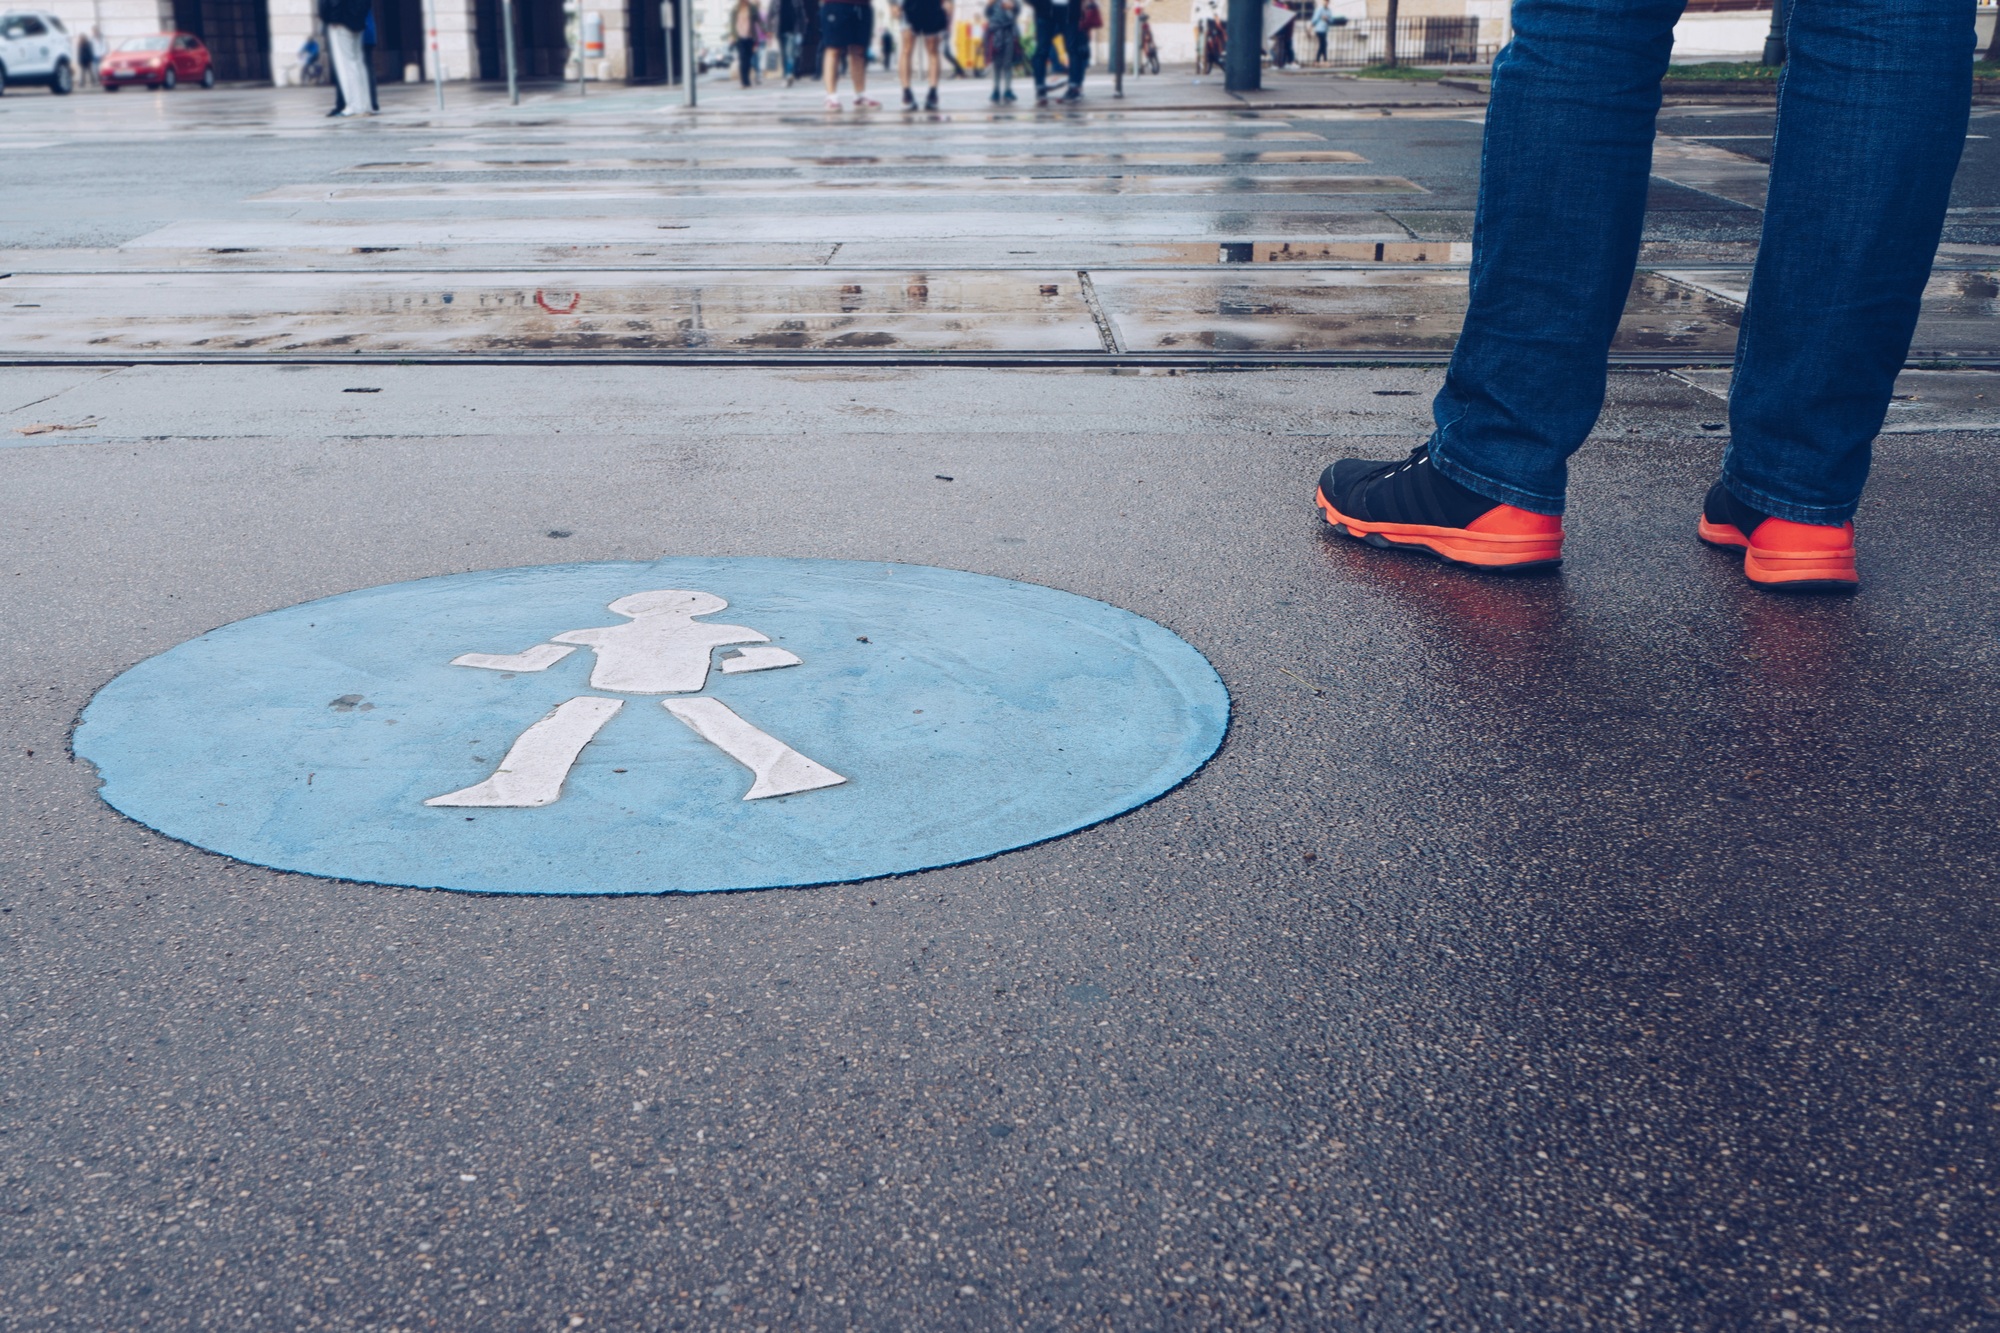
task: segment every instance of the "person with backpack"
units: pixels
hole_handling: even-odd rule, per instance
[[[773,8],[773,22],[778,34],[786,88],[792,87],[796,79],[802,76],[801,63],[804,42],[809,22],[804,0],[775,0]]]
[[[1014,103],[1017,98],[1011,86],[1014,69],[1020,58],[1020,48],[1017,0],[990,0],[985,10],[985,54],[993,79],[993,90],[990,100],[995,103]]]
[[[1075,100],[1080,97],[1083,72],[1089,66],[1094,33],[1104,28],[1105,18],[1098,0],[1080,0],[1074,46],[1068,36],[1065,37],[1066,52],[1070,55],[1070,86],[1064,100]]]

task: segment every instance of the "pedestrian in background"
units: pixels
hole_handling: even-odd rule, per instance
[[[322,47],[316,35],[309,35],[297,54],[300,63],[299,78],[302,85],[316,84],[324,77],[326,72],[322,58]]]
[[[341,101],[333,115],[354,117],[372,114],[362,37],[372,9],[372,0],[319,0],[319,15],[325,24]]]
[[[740,86],[745,89],[750,88],[757,54],[762,35],[762,20],[753,0],[737,0],[730,21],[738,68]]]
[[[1324,65],[1328,59],[1328,44],[1330,29],[1334,26],[1332,9],[1326,0],[1318,0],[1311,21],[1311,26],[1316,41],[1314,60],[1315,65]]]
[[[1080,97],[1083,70],[1087,70],[1091,61],[1095,33],[1105,27],[1105,19],[1098,0],[1080,0],[1077,41],[1075,48],[1071,51],[1066,40],[1066,53],[1070,55],[1071,87]]]
[[[827,92],[827,110],[840,111],[843,107],[837,90],[840,61],[845,57],[854,92],[854,107],[858,110],[879,108],[880,104],[865,95],[867,62],[872,28],[872,10],[866,0],[821,0],[820,17],[824,75]]]
[[[362,29],[362,52],[368,92],[368,106],[371,113],[380,111],[374,63],[377,41],[375,22],[371,6]],[[344,115],[346,100],[344,91],[336,81],[336,99],[333,109],[328,113],[329,117]]]
[[[98,30],[94,27],[83,32],[78,41],[77,64],[84,85],[95,85],[99,83],[98,68],[103,52],[103,45]]]
[[[1271,6],[1281,14],[1288,14],[1277,31],[1272,36],[1269,44],[1273,66],[1282,69],[1296,63],[1296,58],[1293,35],[1296,28],[1296,11],[1282,0],[1271,0]]]
[[[985,11],[985,54],[993,79],[993,90],[990,100],[995,103],[1013,103],[1018,100],[1011,87],[1014,70],[1020,56],[1017,0],[990,0]]]
[[[777,31],[786,86],[790,87],[801,74],[800,65],[808,20],[805,0],[774,0],[774,25]]]
[[[1055,37],[1061,37],[1063,53],[1061,62],[1057,66],[1067,75],[1067,87],[1060,100],[1064,102],[1080,101],[1083,80],[1088,61],[1088,39],[1083,28],[1084,0],[1053,0],[1052,8],[1054,28],[1051,34],[1051,47]],[[1040,100],[1046,101],[1048,89],[1044,88],[1038,95]],[[1038,54],[1040,49],[1040,39],[1038,34]]]
[[[924,47],[928,63],[929,87],[923,109],[932,112],[939,108],[939,85],[943,62],[941,54],[944,36],[950,28],[952,9],[949,0],[902,0],[897,8],[903,28],[900,70],[903,110],[917,110],[918,106],[912,88],[916,49],[920,42]]]
[[[1729,399],[1730,443],[1693,528],[1701,542],[1736,552],[1751,583],[1774,590],[1852,590],[1857,584],[1853,516],[1870,468],[1871,450],[1910,346],[1968,127],[1974,39],[1973,0],[1794,0],[1787,32],[1789,59],[1780,85],[1762,237],[1741,322]],[[1467,315],[1433,412],[1436,431],[1404,461],[1341,460],[1322,473],[1317,501],[1335,530],[1377,546],[1409,546],[1477,569],[1529,569],[1561,560],[1568,459],[1589,435],[1603,406],[1608,360],[1639,254],[1662,85],[1684,0],[1581,4],[1565,0],[1514,0],[1514,38],[1495,61],[1486,121]],[[1897,515],[1916,540],[1950,540],[1947,521]]]

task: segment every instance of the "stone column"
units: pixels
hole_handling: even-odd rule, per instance
[[[54,0],[46,9],[61,19],[74,40],[95,26],[110,46],[127,37],[150,35],[172,30],[174,26],[171,0]]]
[[[301,69],[300,49],[319,28],[315,0],[268,0],[268,19],[271,47],[270,65],[274,84],[281,87],[299,85]],[[331,58],[322,36],[321,66],[327,72],[326,79],[331,82]]]
[[[477,42],[477,17],[474,0],[426,0],[426,60],[429,60],[429,23],[435,22],[438,31],[439,55],[445,81],[477,80],[480,76]],[[433,76],[427,64],[423,74],[427,80]]]
[[[622,82],[630,76],[630,40],[629,7],[618,0],[586,0],[586,7],[602,15],[605,57],[593,67],[593,76],[606,82]]]

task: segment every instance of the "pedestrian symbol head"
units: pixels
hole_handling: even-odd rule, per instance
[[[725,599],[710,593],[685,590],[656,590],[624,596],[609,603],[609,610],[635,620],[658,616],[674,616],[689,617],[709,614],[726,608],[728,604]]]

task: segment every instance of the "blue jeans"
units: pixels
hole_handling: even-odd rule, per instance
[[[1789,61],[1781,81],[1764,231],[1737,346],[1724,481],[1752,508],[1793,521],[1838,525],[1852,516],[1867,477],[1872,446],[1909,347],[1968,124],[1975,0],[1794,0],[1788,29]],[[1431,454],[1440,471],[1484,496],[1547,515],[1563,512],[1568,458],[1585,440],[1603,405],[1607,357],[1637,264],[1663,74],[1683,0],[1515,0],[1515,38],[1495,61],[1483,149],[1468,314],[1435,409]]]
[[[1059,4],[1049,0],[1031,0],[1036,22],[1035,47],[1030,63],[1038,94],[1049,88],[1048,71],[1053,68],[1065,74],[1070,88],[1081,88],[1088,61],[1088,46],[1080,24],[1083,0],[1072,0]],[[1054,41],[1059,34],[1062,38],[1065,52],[1070,58],[1067,65],[1054,57]]]

